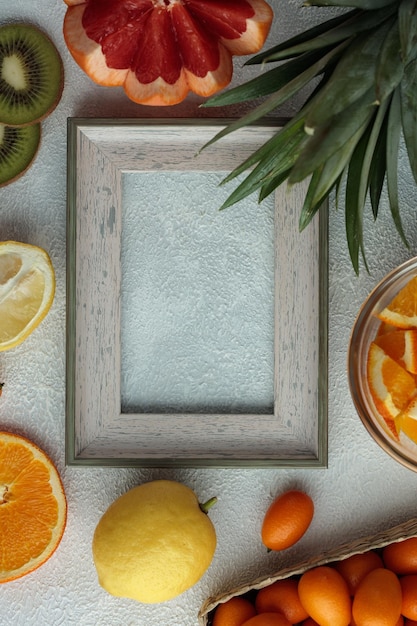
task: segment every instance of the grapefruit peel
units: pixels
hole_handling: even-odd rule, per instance
[[[191,91],[199,96],[208,97],[227,86],[232,79],[233,69],[232,57],[256,53],[261,49],[268,35],[273,17],[272,9],[265,0],[129,0],[64,0],[68,7],[64,20],[63,31],[66,44],[77,65],[98,85],[113,87],[122,86],[130,99],[139,104],[157,106],[166,106],[181,103]]]

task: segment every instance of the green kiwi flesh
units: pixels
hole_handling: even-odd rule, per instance
[[[0,124],[0,187],[8,184],[20,177],[30,166],[36,155],[40,141],[41,133],[41,123],[36,123],[32,125],[17,127],[13,127]]]
[[[0,123],[15,126],[37,123],[48,115],[55,108],[61,97],[63,85],[63,67],[61,58],[55,46],[49,38],[36,27],[30,24],[14,23],[0,26]]]

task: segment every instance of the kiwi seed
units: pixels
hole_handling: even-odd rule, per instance
[[[41,123],[34,123],[36,124],[19,127],[13,127],[0,124],[0,187],[5,185],[17,179],[28,169],[36,155],[40,141],[41,133]]]
[[[61,97],[63,85],[63,67],[61,58],[55,46],[49,38],[36,27],[30,24],[13,23],[0,26],[0,123],[12,126],[20,126],[38,122],[48,115],[55,108]]]

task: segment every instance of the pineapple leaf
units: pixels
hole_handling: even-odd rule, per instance
[[[263,145],[254,152],[221,181],[221,185],[227,183],[237,176],[257,163],[269,163],[270,159],[274,164],[287,157],[294,145],[297,145],[298,137],[304,137],[303,129],[304,123],[304,118],[299,114],[293,118],[280,130]]]
[[[362,168],[358,186],[358,203],[364,205],[367,194],[370,189],[371,181],[373,182],[373,167],[375,155],[379,147],[378,143],[390,103],[390,99],[387,99],[379,106],[373,121],[369,126],[367,134],[367,144],[364,152]],[[385,160],[383,160],[384,168],[382,175],[381,187],[378,185],[375,190],[379,190],[378,195],[371,198],[371,202],[374,218],[378,212],[379,199],[381,194],[385,173]]]
[[[276,92],[281,89],[322,58],[325,51],[315,51],[303,55],[280,66],[266,72],[245,83],[213,97],[201,105],[201,107],[223,106],[255,99]]]
[[[375,74],[376,84],[376,95],[378,102],[383,102],[387,97],[396,87],[402,79],[404,68],[400,52],[400,37],[398,21],[395,21],[384,41],[380,53]]]
[[[387,131],[387,126],[388,116],[385,114],[375,148],[370,167],[369,178],[369,193],[374,219],[377,219],[380,200],[385,179],[386,171],[386,153]]]
[[[414,60],[406,67],[403,79],[401,83],[401,106],[402,128],[411,168],[415,180],[417,183],[417,61]]]
[[[372,12],[354,11],[344,15],[345,19],[341,22],[309,39],[304,39],[299,42],[291,43],[297,38],[294,38],[258,55],[245,64],[252,64],[261,62],[268,63],[286,59],[304,52],[326,47],[356,36],[377,26],[382,23],[394,13],[395,9],[392,5]]]
[[[251,111],[221,129],[201,150],[230,133],[263,118],[307,87],[311,87],[309,95],[295,117],[222,180],[223,184],[250,170],[220,208],[225,208],[257,191],[260,203],[278,187],[286,181],[289,186],[310,178],[299,220],[300,231],[307,226],[332,191],[336,191],[336,209],[343,182],[346,236],[352,267],[359,274],[360,256],[368,270],[364,246],[364,214],[368,193],[373,216],[377,219],[383,188],[386,181],[389,208],[395,226],[404,244],[408,246],[400,216],[398,177],[398,160],[402,132],[414,177],[417,184],[417,0],[306,0],[305,5],[344,7],[349,10],[253,57],[246,64],[283,62],[278,68],[209,100],[204,106],[222,106],[266,96],[265,100]]]
[[[278,58],[288,58],[296,54],[287,52],[299,46],[305,46],[305,50],[310,50],[311,41],[339,25],[343,24],[351,18],[359,14],[358,9],[326,21],[303,32],[275,46],[252,57],[244,63],[247,65],[258,64],[268,62],[270,56],[284,52],[284,57]]]
[[[361,129],[364,129],[372,116],[374,112],[373,97],[373,89],[371,89],[360,98],[339,114],[327,121],[324,125],[317,128],[314,134],[308,140],[304,146],[302,153],[296,162],[290,176],[289,181],[291,183],[299,182],[309,175],[335,153],[356,133]]]
[[[349,7],[351,8],[354,7],[365,10],[373,10],[381,8],[394,3],[397,0],[305,0],[303,6],[315,6],[322,7],[326,6]]]
[[[288,172],[291,168],[300,151],[305,136],[302,127],[290,137],[283,144],[282,137],[278,132],[278,136],[283,146],[283,150],[276,149],[272,151],[258,163],[258,164],[230,195],[220,208],[223,209],[232,205],[246,197],[261,187],[266,182],[272,178],[280,177],[284,172]]]
[[[282,184],[287,180],[290,171],[290,167],[288,170],[284,171],[280,174],[276,175],[271,175],[262,185],[260,189],[258,199],[260,203],[273,192]]]
[[[319,206],[314,201],[315,196],[316,198],[317,187],[320,181],[322,173],[323,166],[314,171],[311,177],[305,197],[299,220],[299,228],[300,232],[306,228],[317,211]]]
[[[361,137],[356,146],[349,163],[346,186],[345,199],[345,222],[348,246],[349,251],[352,264],[356,274],[359,274],[359,253],[361,252],[366,265],[366,261],[363,244],[363,212],[365,201],[363,194],[359,195],[358,190],[358,182],[362,178],[364,170],[364,162],[369,136],[369,126]]]
[[[361,35],[352,43],[345,50],[332,76],[315,100],[306,117],[306,127],[313,130],[323,124],[331,117],[341,112],[373,87],[375,83],[375,72],[381,47],[381,42],[391,26],[391,20],[378,28],[370,35],[366,33]]]
[[[227,198],[224,203],[220,206],[220,210],[223,210],[246,198],[256,191],[261,190],[264,185],[274,179],[279,178],[283,182],[288,174],[290,167],[286,169],[284,163],[281,168],[271,169],[266,173],[262,168],[258,169],[259,165],[239,184]]]
[[[405,245],[408,247],[408,243],[403,230],[400,215],[398,193],[398,156],[401,132],[401,112],[400,91],[398,87],[394,92],[392,99],[388,118],[386,154],[387,164],[387,181],[388,195],[390,208],[394,223],[399,234]]]
[[[417,51],[417,22],[416,18],[417,10],[417,0],[402,0],[398,9],[398,19],[401,48],[401,54],[404,64],[408,64],[408,61],[415,58]]]
[[[340,204],[340,197],[342,188],[342,184],[346,178],[347,174],[348,166],[346,166],[339,178],[336,182],[335,187],[335,204],[336,210],[339,210]]]
[[[284,87],[272,95],[254,109],[239,119],[231,123],[220,131],[200,149],[202,150],[226,135],[240,128],[248,125],[265,116],[281,104],[285,102],[292,96],[305,86],[317,75],[323,72],[328,64],[335,55],[339,54],[340,50],[346,44],[342,44],[328,53],[313,65],[291,81]],[[221,96],[215,99],[218,105]]]
[[[316,187],[315,195],[312,200],[314,204],[319,204],[323,203],[324,199],[335,185],[348,164],[354,149],[359,140],[362,133],[362,129],[359,129],[341,148],[328,159],[326,160],[321,169],[321,173],[320,178]]]
[[[337,177],[332,187],[327,188],[326,193],[321,193],[319,190],[323,175],[323,167],[316,170],[311,178],[300,216],[299,225],[299,230],[301,231],[305,229],[319,210],[332,191],[333,187],[337,187],[343,174],[341,174]]]
[[[377,113],[366,129],[359,141],[355,156],[357,159],[359,154],[361,156],[356,165],[356,173],[357,177],[356,184],[356,190],[354,185],[349,190],[352,194],[352,201],[355,202],[355,193],[356,195],[356,204],[359,210],[363,211],[365,205],[367,194],[369,187],[369,172],[373,154],[375,147],[375,143],[378,131],[378,127],[376,121],[382,110],[378,109]]]
[[[359,171],[359,162],[356,163],[356,167],[355,176],[357,177],[356,184],[356,201],[357,207],[364,207],[371,180],[371,167],[381,129],[389,104],[387,100],[385,103],[379,107],[373,119],[366,129],[358,143],[358,148],[353,158],[357,159],[360,154],[361,167]],[[352,183],[352,187],[349,191],[353,203],[355,194],[354,183]]]

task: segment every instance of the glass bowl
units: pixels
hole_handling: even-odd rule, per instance
[[[368,384],[367,373],[367,361],[369,348],[379,329],[381,322],[377,316],[409,281],[417,275],[417,256],[399,266],[386,275],[384,279],[375,287],[361,307],[352,330],[348,353],[348,376],[351,395],[357,411],[364,425],[370,434],[381,447],[396,460],[417,473],[417,445],[401,433],[397,442],[374,404]]]

